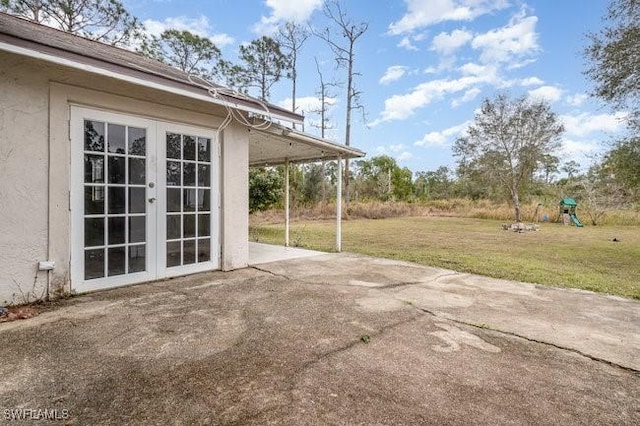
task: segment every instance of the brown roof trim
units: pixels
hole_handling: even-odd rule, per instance
[[[145,80],[168,88],[184,90],[195,95],[209,97],[209,92],[198,85],[190,82],[186,73],[156,60],[150,59],[134,52],[78,36],[0,12],[0,42],[92,67],[103,69],[109,72],[127,77]],[[252,98],[242,98],[233,96],[228,93],[221,93],[218,98],[235,108],[255,112],[264,110],[262,101]],[[300,123],[304,117],[273,104],[266,104],[274,118]],[[223,86],[215,85],[214,86],[223,90]]]

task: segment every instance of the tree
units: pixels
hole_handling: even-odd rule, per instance
[[[569,160],[571,161],[568,161],[562,166],[561,171],[565,172],[567,175],[567,179],[571,180],[571,179],[577,175],[580,170],[580,164],[574,160]]]
[[[311,124],[312,126],[320,129],[322,138],[326,138],[326,130],[330,128],[330,119],[328,115],[328,110],[334,99],[329,92],[329,88],[337,86],[337,83],[333,82],[326,82],[320,68],[317,58],[314,57],[316,68],[319,78],[319,87],[316,93],[318,95],[320,102],[318,109],[310,111],[319,115],[320,121],[316,124]],[[326,179],[323,179],[322,184],[322,201],[326,202],[326,193],[327,189],[326,184]],[[323,175],[325,174],[324,170],[326,166],[326,162],[322,162]]]
[[[292,82],[292,111],[296,113],[296,100],[297,78],[297,65],[298,55],[302,47],[309,36],[309,32],[302,26],[292,21],[289,21],[279,28],[277,41],[288,53],[290,73],[289,76]]]
[[[624,191],[628,194],[630,199],[636,199],[640,194],[640,138],[629,138],[620,141],[606,154],[602,163],[602,169],[617,182]]]
[[[416,195],[421,198],[434,199],[447,199],[451,194],[451,189],[453,182],[450,176],[450,169],[446,166],[440,166],[435,171],[417,172],[414,184]]]
[[[325,1],[323,10],[325,15],[337,28],[339,36],[347,40],[342,44],[335,40],[330,28],[326,28],[321,32],[315,34],[326,42],[334,54],[337,66],[347,69],[346,102],[345,137],[345,145],[350,146],[351,138],[351,115],[353,110],[363,108],[359,101],[360,91],[356,88],[354,78],[358,74],[355,70],[355,45],[357,41],[368,29],[368,23],[364,22],[359,23],[355,23],[348,18],[339,0],[333,0],[329,1]],[[345,204],[348,204],[350,197],[350,185],[349,160],[345,160]]]
[[[599,224],[608,211],[619,209],[624,202],[625,196],[624,191],[614,177],[599,165],[591,167],[588,173],[579,180],[577,194],[582,208],[587,214],[591,222],[591,224],[595,226]]]
[[[139,20],[131,15],[125,8],[122,2],[118,0],[4,0],[4,5],[8,12],[39,23],[50,24],[66,32],[114,45],[129,45],[141,35],[142,25]]]
[[[242,64],[232,68],[232,72],[235,73],[235,85],[246,91],[250,88],[258,89],[260,99],[267,101],[270,96],[270,90],[273,85],[280,80],[286,70],[290,68],[290,63],[289,58],[281,52],[279,44],[274,39],[264,36],[246,45],[240,45],[240,59]]]
[[[512,100],[502,93],[494,99],[485,99],[475,117],[474,123],[468,128],[465,135],[454,142],[454,156],[459,157],[458,166],[474,170],[487,181],[495,181],[508,192],[515,211],[515,221],[521,221],[520,198],[523,185],[541,165],[546,156],[550,155],[560,146],[560,137],[565,129],[546,101],[540,100],[533,100],[523,97]]]
[[[593,94],[617,108],[631,111],[630,127],[640,132],[640,0],[611,0],[606,14],[604,18],[606,25],[600,32],[587,34],[591,43],[586,47],[584,54],[588,62],[588,67],[585,73],[596,85]]]
[[[43,23],[46,16],[44,12],[44,0],[0,0],[0,10],[5,11],[12,14],[32,21],[38,23]]]
[[[283,179],[276,169],[270,168],[251,168],[249,171],[249,209],[250,213],[266,210],[280,202],[283,194]]]
[[[221,60],[221,52],[217,46],[208,38],[199,36],[188,31],[184,30],[169,29],[164,31],[159,37],[153,36],[143,42],[140,51],[144,55],[164,62],[190,74],[195,74],[205,78],[209,78],[216,74],[215,70],[219,68]]]

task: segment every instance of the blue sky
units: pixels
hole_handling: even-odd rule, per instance
[[[567,128],[560,156],[562,161],[575,160],[587,167],[595,153],[602,152],[613,137],[624,129],[623,112],[615,112],[586,95],[591,86],[582,73],[584,66],[581,52],[586,42],[585,32],[599,30],[606,0],[519,1],[511,0],[343,0],[353,22],[368,22],[369,28],[357,44],[356,69],[362,74],[356,79],[366,111],[366,123],[356,112],[353,123],[352,145],[365,150],[369,157],[386,153],[414,171],[432,170],[441,165],[454,166],[455,160],[451,154],[451,144],[473,119],[473,115],[483,99],[505,91],[513,95],[528,94],[548,100]],[[125,2],[129,11],[144,21],[148,31],[156,34],[169,27],[187,29],[212,39],[221,49],[225,58],[235,62],[239,45],[271,31],[280,23],[290,20],[320,28],[328,25],[321,11],[322,0],[215,0],[203,1],[153,0],[131,1]],[[312,125],[318,118],[311,112],[317,104],[318,77],[315,68],[314,55],[322,66],[325,79],[345,80],[345,70],[336,68],[331,52],[320,39],[310,38],[304,46],[299,63],[298,101],[307,116],[306,132],[317,133]],[[344,141],[344,89],[334,89],[336,99],[331,111],[333,129],[328,136],[339,142]],[[290,82],[284,79],[272,91],[272,103],[290,105]]]

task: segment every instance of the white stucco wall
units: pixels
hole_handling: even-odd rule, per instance
[[[0,305],[10,303],[25,303],[36,296],[41,297],[47,286],[46,272],[37,273],[37,261],[47,260],[48,222],[47,198],[48,166],[48,86],[45,78],[22,66],[23,62],[17,56],[1,55],[0,60]]]
[[[24,297],[42,296],[48,287],[50,294],[60,291],[69,291],[70,233],[69,179],[70,174],[69,105],[75,104],[155,119],[214,129],[219,126],[226,111],[221,107],[74,70],[47,64],[0,51],[0,304],[25,302]],[[223,133],[221,167],[221,268],[228,270],[246,266],[248,261],[248,133],[244,127],[234,124]],[[37,272],[37,261],[54,260],[57,267],[51,272]]]
[[[226,271],[247,266],[249,250],[248,243],[248,217],[249,213],[248,198],[248,182],[249,134],[247,128],[234,122],[224,131],[222,139],[222,179],[225,184],[222,188],[222,253],[224,253],[222,260],[222,269]]]

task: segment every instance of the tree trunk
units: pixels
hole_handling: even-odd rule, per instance
[[[513,203],[515,212],[515,219],[516,223],[521,221],[521,210],[518,192],[517,189],[512,188],[511,190],[512,198]]]

